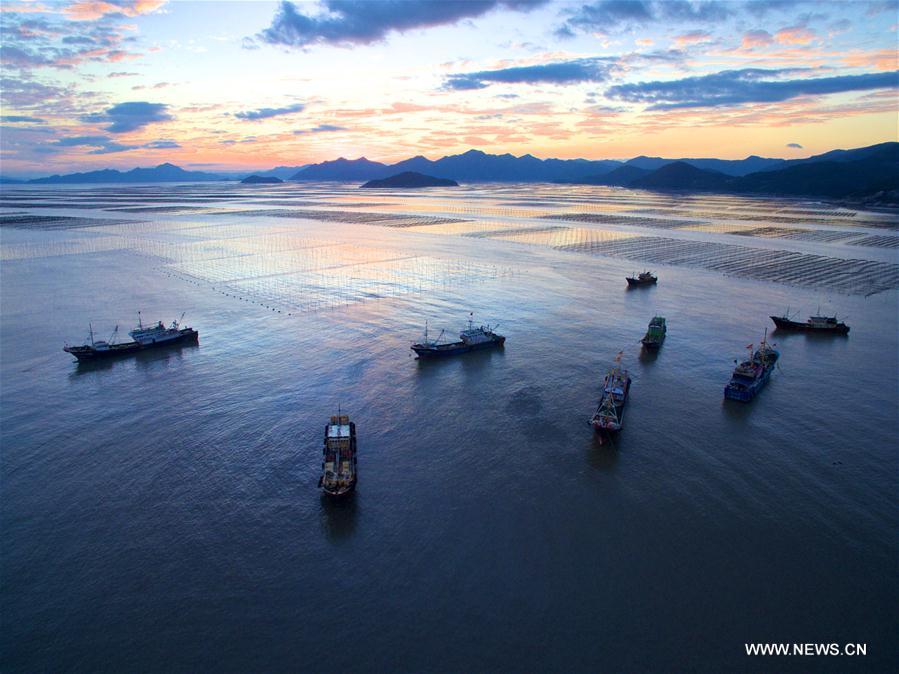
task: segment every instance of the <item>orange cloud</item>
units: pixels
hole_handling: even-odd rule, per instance
[[[788,45],[795,45],[793,44],[804,45],[809,44],[817,39],[817,35],[813,30],[800,26],[793,26],[781,29],[775,33],[774,38],[778,43]]]
[[[680,48],[709,41],[713,38],[709,33],[704,31],[695,30],[682,34],[675,37],[675,45]]]
[[[71,19],[81,21],[87,21],[99,19],[108,14],[124,14],[131,17],[153,12],[163,6],[168,0],[130,0],[130,2],[120,4],[113,4],[99,0],[76,0],[74,3],[64,8],[63,12]]]
[[[892,49],[885,49],[878,51],[860,51],[852,52],[843,56],[841,60],[848,66],[853,67],[859,67],[872,66],[879,70],[886,71],[890,71],[899,69],[899,52]]]

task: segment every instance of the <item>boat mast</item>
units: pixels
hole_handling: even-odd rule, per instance
[[[94,338],[92,329],[92,325],[93,324],[89,323],[89,329],[91,345],[93,346],[94,344]]]
[[[139,320],[139,329],[143,329],[141,316],[141,312],[139,311],[138,310]]]

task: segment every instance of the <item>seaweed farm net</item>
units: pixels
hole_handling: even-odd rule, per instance
[[[790,251],[761,249],[710,242],[692,241],[644,236],[607,242],[590,240],[571,245],[557,246],[559,250],[629,259],[642,262],[702,268],[734,276],[801,286],[827,288],[851,294],[871,294],[899,287],[899,265],[867,260],[845,259]]]
[[[415,293],[432,293],[441,288],[471,284],[511,275],[514,271],[509,267],[417,255],[402,255],[392,252],[347,244],[311,242],[308,247],[271,255],[249,255],[219,259],[198,260],[161,267],[161,271],[196,284],[208,284],[215,292],[280,313],[293,314],[337,308],[371,300],[397,297]]]

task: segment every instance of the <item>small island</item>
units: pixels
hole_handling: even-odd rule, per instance
[[[241,184],[276,184],[283,183],[283,180],[274,176],[267,176],[251,175],[241,180]]]
[[[439,178],[415,172],[407,171],[384,179],[372,180],[362,185],[361,188],[413,188],[436,187],[459,187],[458,183],[454,180]]]

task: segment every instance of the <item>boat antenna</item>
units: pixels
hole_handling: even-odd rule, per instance
[[[473,312],[470,312],[470,317],[468,322],[469,324],[469,330],[473,329],[472,328],[473,318]]]
[[[94,345],[94,339],[92,327],[92,325],[89,321],[89,328],[90,338],[92,346]]]
[[[143,329],[141,316],[141,312],[139,309],[138,313],[139,317],[139,329]]]

